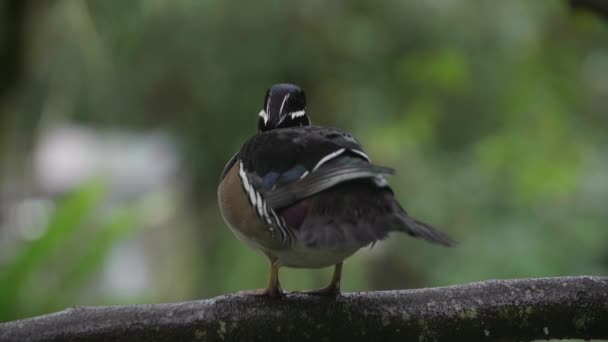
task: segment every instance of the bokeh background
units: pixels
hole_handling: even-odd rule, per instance
[[[256,122],[266,88],[277,82],[299,83],[307,92],[312,123],[337,127],[353,132],[376,163],[398,169],[390,184],[409,213],[443,228],[461,242],[456,249],[443,249],[400,235],[360,252],[346,263],[342,284],[344,292],[448,285],[489,279],[608,273],[608,23],[598,15],[584,10],[573,10],[565,0],[456,1],[436,0],[394,1],[262,1],[252,2],[169,0],[60,0],[51,2],[1,2],[3,44],[0,86],[0,322],[40,314],[72,306],[183,301],[265,286],[267,275],[267,260],[241,244],[223,223],[216,202],[216,188],[222,168],[241,143],[256,132]],[[281,270],[281,280],[287,291],[326,285],[332,270],[285,270]]]

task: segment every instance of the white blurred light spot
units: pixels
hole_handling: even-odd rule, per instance
[[[170,136],[161,132],[140,133],[122,130],[96,130],[82,126],[72,125],[64,125],[49,129],[40,136],[34,155],[34,168],[36,178],[43,190],[56,193],[69,191],[86,181],[99,178],[106,181],[111,193],[120,197],[136,198],[175,180],[179,162],[179,157],[173,141]]]
[[[65,191],[83,182],[90,176],[96,166],[97,149],[94,135],[90,131],[83,129],[66,128],[68,127],[49,131],[42,135],[37,146],[37,149],[34,154],[34,167],[35,174],[42,187],[50,191]]]
[[[132,244],[125,242],[114,248],[110,254],[106,265],[104,278],[104,289],[114,296],[137,297],[149,290],[150,274],[144,253]]]
[[[49,200],[40,198],[34,198],[30,199],[25,199],[16,205],[11,215],[15,230],[20,237],[27,240],[35,240],[41,237],[44,233],[46,231],[49,219],[54,207],[53,202]]]

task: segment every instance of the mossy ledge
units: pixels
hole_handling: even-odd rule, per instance
[[[77,307],[56,313],[0,324],[0,341],[89,341],[124,340],[169,341],[182,340],[215,341],[331,341],[335,340],[422,341],[522,340],[571,338],[596,339],[608,339],[608,277],[577,276],[567,277],[503,280],[491,280],[469,284],[435,288],[373,292],[348,293],[330,298],[293,294],[277,299],[235,295],[226,295],[210,299],[178,303],[98,307]]]

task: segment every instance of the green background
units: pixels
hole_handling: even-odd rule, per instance
[[[399,234],[358,253],[345,264],[342,285],[344,292],[448,285],[490,279],[607,273],[608,165],[608,25],[595,15],[570,10],[565,1],[314,1],[284,2],[64,0],[32,7],[27,18],[22,82],[0,102],[0,322],[45,313],[72,306],[162,302],[198,299],[266,285],[267,260],[241,244],[223,223],[216,202],[217,183],[223,166],[243,141],[254,133],[265,90],[275,82],[299,83],[307,91],[308,112],[314,124],[338,127],[355,134],[375,163],[398,169],[390,181],[400,201],[410,214],[440,227],[461,242],[457,248],[443,249]],[[53,187],[44,169],[48,134],[63,127],[79,133],[63,146],[82,150],[80,156],[59,147],[61,157],[48,159],[71,184]],[[329,281],[331,270],[281,270],[280,280],[287,291],[322,286]],[[67,177],[60,167],[86,165],[94,165],[82,178]],[[133,191],[122,185],[150,176],[152,180]],[[91,139],[97,147],[86,149]]]

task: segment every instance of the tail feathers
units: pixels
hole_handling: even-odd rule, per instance
[[[427,224],[408,216],[396,200],[389,187],[378,187],[374,182],[367,179],[356,179],[333,186],[316,195],[311,198],[310,206],[306,216],[297,228],[299,240],[309,247],[322,248],[363,247],[385,238],[393,231],[404,232],[414,237],[420,238],[432,243],[445,246],[452,246],[457,243],[445,233]]]
[[[334,219],[329,219],[321,217],[314,217],[306,220],[299,230],[300,234],[299,239],[307,246],[313,248],[341,248],[362,247],[383,239],[387,237],[389,232],[388,227],[375,227],[371,224],[362,220],[354,220],[346,218]]]
[[[410,217],[404,212],[400,217],[402,222],[401,226],[403,231],[408,234],[414,237],[420,238],[432,243],[448,247],[454,246],[458,243],[447,234],[436,228],[430,225]]]
[[[397,231],[404,232],[413,237],[420,238],[432,243],[448,247],[454,246],[458,243],[448,235],[436,228],[408,216],[404,212],[397,215],[391,215],[372,223],[368,222],[364,219],[355,220],[346,218],[336,219],[329,219],[321,217],[310,218],[306,220],[299,230],[301,241],[309,247],[317,248],[356,247],[362,247],[384,239],[388,236],[391,231]]]

